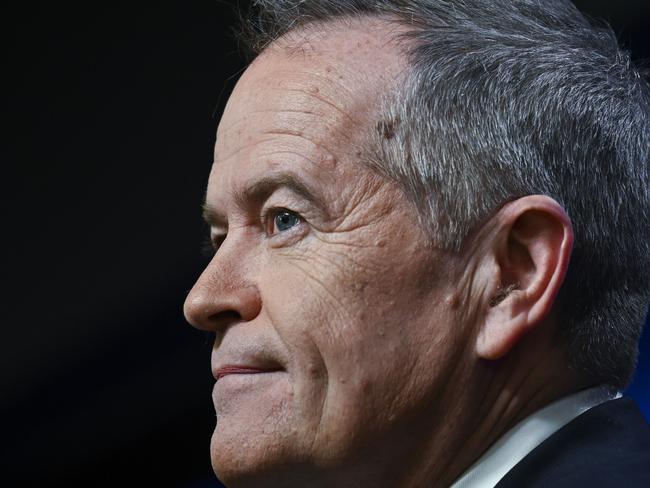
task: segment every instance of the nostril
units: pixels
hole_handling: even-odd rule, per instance
[[[233,310],[225,310],[216,313],[209,317],[210,325],[210,329],[222,332],[229,326],[234,323],[240,322],[242,319],[241,315],[237,312]]]
[[[206,337],[206,341],[210,341],[211,345],[216,348],[220,346],[221,341],[229,327],[234,324],[241,322],[242,319],[240,314],[235,311],[228,310],[216,313],[209,317],[206,329],[210,334]]]

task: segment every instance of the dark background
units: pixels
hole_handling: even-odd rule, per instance
[[[208,447],[214,419],[210,394],[213,382],[209,367],[210,346],[204,335],[184,324],[182,302],[205,263],[199,251],[206,230],[200,219],[200,206],[211,163],[214,135],[220,111],[243,61],[230,30],[236,19],[229,3],[214,1],[160,1],[62,2],[23,2],[19,11],[5,12],[4,99],[5,124],[2,187],[3,285],[0,373],[1,438],[0,486],[149,486],[194,488],[218,486],[211,472]],[[588,13],[609,20],[637,59],[650,58],[650,1],[578,1]],[[645,335],[637,378],[629,391],[650,415],[650,333]]]

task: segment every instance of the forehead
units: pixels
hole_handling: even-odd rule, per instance
[[[231,184],[257,170],[266,171],[270,166],[289,165],[295,168],[311,164],[327,171],[335,163],[358,158],[367,132],[378,108],[377,101],[403,70],[401,48],[396,40],[397,28],[387,21],[369,20],[344,23],[292,33],[277,41],[263,52],[243,74],[231,96],[219,126],[215,148],[215,160],[208,190],[218,182]]]

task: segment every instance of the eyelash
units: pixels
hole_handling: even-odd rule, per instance
[[[270,207],[262,215],[261,220],[265,230],[270,237],[279,234],[277,233],[273,233],[268,229],[274,227],[274,220],[277,215],[284,212],[290,213],[295,216],[303,223],[304,221],[303,217],[298,213],[284,207]],[[205,238],[202,247],[202,251],[201,253],[205,258],[212,259],[227,236],[225,234],[214,238],[208,234]]]

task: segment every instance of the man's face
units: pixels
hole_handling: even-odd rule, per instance
[[[416,212],[396,184],[361,165],[366,134],[375,126],[376,100],[402,68],[398,48],[385,45],[385,32],[376,34],[378,28],[348,29],[313,37],[302,49],[289,50],[279,42],[257,59],[242,77],[229,102],[218,130],[214,163],[208,184],[206,204],[210,209],[212,236],[221,246],[186,300],[186,316],[193,325],[218,332],[211,360],[217,380],[213,395],[217,418],[211,449],[214,468],[224,481],[283,478],[285,471],[307,478],[312,468],[362,479],[364,466],[396,459],[404,441],[416,446],[421,427],[430,425],[446,381],[459,359],[461,327],[453,322],[450,256],[431,249],[429,238],[418,224]]]

